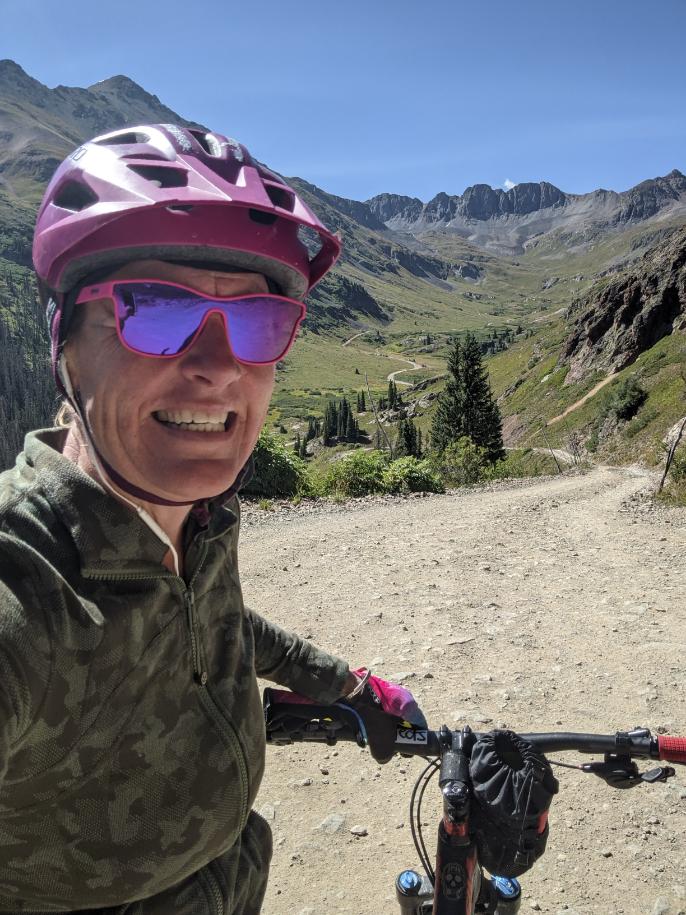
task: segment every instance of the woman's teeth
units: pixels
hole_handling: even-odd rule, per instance
[[[155,418],[164,423],[169,424],[181,429],[199,432],[225,432],[225,425],[229,414],[225,412],[215,413],[209,413],[201,411],[169,411],[161,410],[154,414]]]

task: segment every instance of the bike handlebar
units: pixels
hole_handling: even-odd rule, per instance
[[[298,701],[288,702],[288,693],[268,688],[264,692],[264,706],[268,742],[278,744],[306,741],[323,742],[333,746],[338,740],[352,741],[361,746],[366,746],[366,733],[364,724],[354,707],[343,702],[327,705]],[[654,737],[647,728],[637,728],[630,731],[619,731],[613,735],[603,735],[583,733],[523,733],[519,735],[542,753],[572,751],[588,754],[609,754],[632,758],[652,758],[686,765],[686,738],[659,735]],[[406,756],[439,757],[450,744],[450,731],[445,725],[437,731],[398,724],[393,751]],[[475,732],[476,739],[481,735]]]
[[[659,759],[679,764],[686,764],[686,738],[659,735],[657,738],[658,745]]]

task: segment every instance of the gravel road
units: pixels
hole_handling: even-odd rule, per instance
[[[347,658],[353,665],[370,664],[378,674],[408,683],[434,726],[469,722],[476,730],[505,725],[521,730],[617,730],[644,724],[665,733],[686,733],[686,608],[684,570],[686,512],[654,505],[645,494],[654,481],[640,469],[598,468],[589,473],[483,487],[442,495],[362,500],[346,504],[244,511],[241,565],[246,602],[276,622]],[[418,865],[409,830],[408,807],[411,788],[423,764],[418,760],[395,760],[382,768],[363,750],[347,744],[332,749],[317,745],[269,749],[267,774],[256,805],[274,828],[275,854],[264,915],[395,915],[393,882],[400,869]],[[551,832],[546,856],[523,880],[523,911],[577,915],[674,915],[686,912],[686,768],[667,784],[619,791],[575,770],[556,769],[561,786],[550,813]],[[429,844],[433,844],[439,807],[431,791],[424,817]]]

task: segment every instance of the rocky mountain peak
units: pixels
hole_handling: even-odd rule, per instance
[[[3,95],[15,98],[27,99],[35,103],[42,104],[50,90],[37,80],[26,73],[21,66],[11,59],[1,59],[0,64],[0,91]]]
[[[103,94],[113,94],[120,98],[134,99],[158,105],[161,104],[159,98],[143,89],[140,85],[125,75],[117,75],[98,82],[88,87],[88,92]]]
[[[371,211],[385,224],[400,215],[412,221],[418,219],[424,205],[420,199],[407,196],[389,193],[382,193],[366,201]]]
[[[568,197],[560,190],[548,182],[543,181],[538,183],[521,183],[506,191],[481,183],[467,187],[462,195],[451,195],[441,191],[425,205],[419,199],[391,194],[381,194],[367,201],[373,212],[386,224],[395,224],[399,221],[409,223],[419,220],[423,223],[446,222],[458,219],[486,221],[499,216],[516,215],[521,216],[551,207],[561,207],[567,203]]]
[[[11,59],[0,59],[0,81],[4,83],[32,82],[36,81],[26,73],[21,66]]]

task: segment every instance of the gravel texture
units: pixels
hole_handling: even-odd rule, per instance
[[[470,723],[478,730],[503,724],[519,730],[571,730],[609,732],[644,725],[665,733],[686,734],[686,589],[685,578],[686,512],[657,505],[647,498],[655,479],[639,468],[598,468],[588,473],[472,488],[444,495],[400,498],[378,497],[341,504],[275,505],[273,512],[245,506],[241,542],[241,569],[246,602],[276,622],[359,665],[368,663],[382,676],[403,680],[417,696],[432,727]],[[418,865],[409,830],[408,803],[422,761],[398,759],[379,767],[364,749],[342,744],[332,749],[318,745],[268,749],[268,771],[256,805],[270,820],[276,845],[264,915],[343,913],[357,915],[395,914],[394,881],[399,870]],[[551,833],[546,855],[523,880],[523,909],[563,915],[675,915],[686,912],[686,767],[669,783],[620,791],[576,770],[556,769],[561,786],[550,813]],[[428,789],[423,820],[429,845],[433,845],[440,807],[436,789]]]

